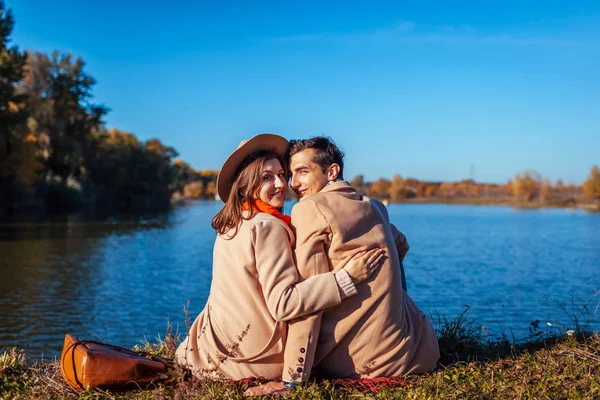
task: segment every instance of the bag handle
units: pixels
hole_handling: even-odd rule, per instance
[[[64,359],[67,354],[72,349],[82,343],[81,339],[77,338],[77,340],[69,345],[66,349],[63,350],[60,363],[61,369],[64,370]],[[77,374],[77,368],[75,368],[75,352],[73,351],[71,352],[72,356],[73,375],[75,382],[81,390],[85,390],[83,383],[78,379]],[[67,375],[66,373],[62,374],[66,377]]]

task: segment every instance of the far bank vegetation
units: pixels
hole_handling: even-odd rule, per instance
[[[518,173],[505,184],[483,183],[468,179],[457,182],[423,181],[413,178],[403,178],[397,173],[391,180],[381,178],[373,182],[365,181],[362,175],[356,176],[350,182],[359,192],[373,198],[393,203],[411,202],[420,203],[452,203],[513,205],[524,207],[554,206],[559,207],[580,207],[592,210],[600,210],[600,170],[595,164],[591,169],[587,180],[580,186],[574,183],[566,184],[560,179],[553,183],[534,169]],[[215,184],[218,171],[195,171],[187,164],[179,160],[175,162],[179,168],[180,174],[178,179],[179,185],[174,195],[174,199],[210,199],[215,197]]]

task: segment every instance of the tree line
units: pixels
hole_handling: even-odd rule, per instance
[[[96,81],[86,70],[84,60],[56,50],[50,54],[33,51],[21,51],[17,45],[11,45],[10,38],[15,22],[12,11],[0,0],[0,216],[41,211],[45,213],[64,212],[84,208],[114,212],[141,212],[166,210],[170,204],[172,193],[184,187],[186,183],[197,181],[207,183],[193,194],[198,197],[214,195],[208,188],[212,175],[195,171],[187,164],[177,159],[177,151],[156,138],[141,142],[134,134],[115,129],[106,129],[103,119],[109,111],[108,107],[93,102],[93,89]]]
[[[553,184],[549,179],[544,179],[538,171],[531,170],[518,173],[505,184],[478,183],[471,179],[467,179],[456,182],[434,182],[422,181],[412,178],[404,179],[399,175],[395,175],[392,180],[381,178],[373,182],[365,182],[362,174],[356,177],[349,182],[360,192],[371,197],[392,202],[398,202],[409,201],[413,199],[450,200],[454,199],[461,200],[474,199],[491,202],[516,202],[528,204],[571,205],[577,202],[594,201],[600,200],[600,171],[597,165],[593,165],[586,181],[580,186],[573,183],[566,184],[560,179]]]
[[[10,36],[15,22],[11,10],[0,0],[0,218],[7,215],[41,210],[47,213],[71,211],[82,208],[115,212],[141,213],[151,211],[163,211],[169,208],[172,198],[215,198],[217,170],[196,171],[187,163],[177,158],[177,151],[156,138],[141,142],[133,133],[106,128],[103,119],[109,111],[108,107],[93,102],[93,90],[96,80],[85,70],[85,63],[81,58],[56,51],[49,54],[32,51],[21,51],[17,45],[10,46]],[[535,171],[518,172],[507,184],[486,184],[467,179],[459,182],[429,182],[395,175],[391,181],[383,178],[367,183],[361,174],[350,182],[360,192],[377,199],[396,202],[424,199],[428,200],[477,199],[493,202],[510,200],[526,203],[545,203],[565,205],[584,199],[600,200],[600,171],[595,164],[583,186],[558,181],[553,184]]]

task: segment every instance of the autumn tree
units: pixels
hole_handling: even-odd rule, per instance
[[[514,182],[511,180],[509,180],[506,184],[502,186],[501,190],[503,195],[508,196],[514,195]]]
[[[172,172],[173,179],[172,184],[172,190],[184,193],[184,190],[188,184],[200,181],[200,186],[196,185],[195,187],[199,187],[201,195],[203,188],[203,184],[200,180],[200,174],[196,171],[187,163],[180,159],[176,159],[172,166],[173,171]],[[195,193],[199,190],[195,189]]]
[[[586,197],[594,199],[600,199],[600,171],[597,165],[593,165],[588,178],[583,185],[583,192]]]
[[[355,177],[349,182],[352,187],[359,193],[365,195],[368,193],[368,189],[366,186],[363,175],[358,175]]]
[[[163,210],[167,208],[172,193],[175,189],[173,183],[178,168],[173,163],[173,159],[178,155],[174,149],[164,145],[159,139],[152,139],[146,142],[139,141],[134,134],[114,129],[102,132],[92,136],[94,151],[86,157],[85,164],[89,178],[89,184],[95,193],[101,209],[125,211],[148,211]]]
[[[11,10],[6,8],[4,2],[0,0],[0,133],[1,151],[0,156],[4,159],[12,153],[14,142],[12,135],[15,126],[25,121],[26,115],[22,107],[22,103],[24,98],[16,93],[16,87],[21,81],[26,60],[26,53],[21,53],[17,46],[9,47],[10,35],[14,26],[14,18]]]
[[[513,180],[512,185],[513,189],[513,193],[516,198],[528,201],[532,201],[534,199],[539,196],[541,185],[541,175],[536,171],[531,170],[516,174]]]
[[[0,0],[0,217],[13,205],[16,210],[30,198],[36,205],[43,204],[50,211],[70,211],[83,203],[123,211],[161,211],[169,208],[171,195],[181,181],[200,179],[204,193],[215,193],[216,172],[198,174],[185,163],[174,163],[177,152],[157,139],[142,142],[133,134],[115,129],[107,130],[102,120],[108,111],[106,107],[94,103],[92,91],[97,81],[86,71],[86,65],[81,58],[55,51],[50,54],[35,52],[23,53],[15,46],[9,46],[14,20],[11,10],[6,8],[4,1]]]
[[[404,182],[402,178],[398,173],[393,178],[390,184],[389,190],[390,200],[393,202],[398,202],[405,198],[403,192],[404,186]]]
[[[426,185],[425,194],[424,192],[425,197],[431,197],[436,195],[438,191],[438,186],[433,184],[428,184]]]
[[[442,196],[449,197],[453,197],[455,194],[455,187],[453,183],[449,182],[445,182],[440,185],[440,186],[438,190],[438,194]]]
[[[420,182],[417,187],[417,191],[416,196],[419,197],[425,197],[428,185],[428,183],[426,182]]]
[[[41,165],[37,160],[35,154],[36,149],[35,140],[28,135],[26,123],[27,112],[25,105],[26,96],[18,91],[22,83],[22,78],[26,61],[26,53],[19,50],[17,46],[9,46],[10,38],[15,21],[11,10],[7,8],[4,2],[0,0],[0,215],[4,209],[25,198],[31,197],[28,193],[30,186],[37,179]]]
[[[547,179],[545,179],[541,185],[540,190],[540,200],[543,202],[547,201],[550,198],[552,194],[552,187],[551,182]]]
[[[109,111],[106,107],[92,103],[92,89],[97,81],[85,71],[85,62],[80,58],[75,58],[70,54],[63,54],[55,50],[51,55],[37,52],[29,54],[23,88],[28,99],[27,106],[31,113],[28,126],[39,142],[42,149],[47,170],[64,179],[70,176],[78,177],[85,172],[84,154],[93,134],[101,127],[103,116]]]
[[[369,197],[380,199],[389,199],[389,190],[391,186],[391,183],[388,179],[381,178],[376,181],[372,183],[369,189]]]

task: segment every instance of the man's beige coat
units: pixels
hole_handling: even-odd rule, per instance
[[[331,377],[371,378],[376,377],[398,377],[411,373],[423,373],[433,370],[439,358],[439,349],[434,329],[430,321],[402,289],[400,263],[408,249],[405,237],[390,223],[386,207],[381,202],[359,195],[347,182],[339,181],[328,185],[320,192],[301,200],[292,210],[292,227],[296,235],[295,257],[300,276],[308,281],[323,272],[338,271],[358,252],[378,246],[384,249],[388,257],[379,271],[374,273],[367,281],[356,286],[358,293],[336,306],[328,308],[317,315],[313,315],[290,322],[285,357],[284,380],[305,381],[314,365],[316,375]]]
[[[283,370],[283,353],[287,331],[286,321],[341,303],[341,297],[335,277],[332,272],[313,277],[297,284],[299,278],[293,258],[291,243],[293,234],[284,222],[268,214],[258,213],[250,220],[244,220],[234,238],[230,239],[227,235],[218,235],[214,246],[213,263],[213,274],[209,298],[204,309],[194,322],[187,336],[176,352],[177,361],[190,367],[195,376],[232,379],[251,377],[280,378]]]

